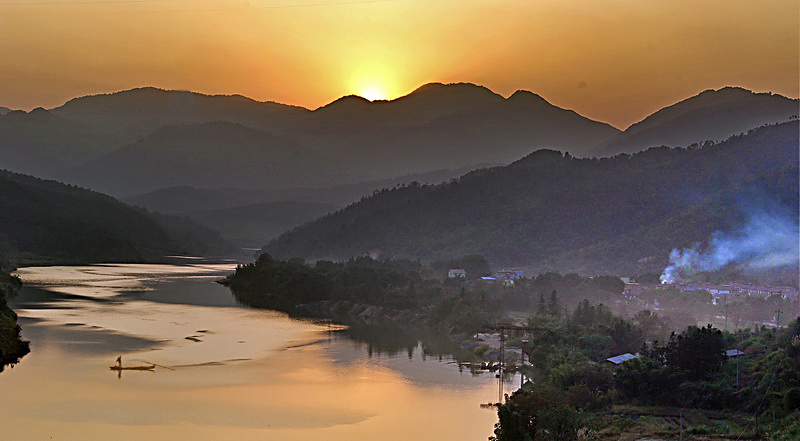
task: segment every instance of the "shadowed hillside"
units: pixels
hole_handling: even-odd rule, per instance
[[[690,149],[655,148],[632,156],[622,155],[605,159],[579,159],[553,151],[538,151],[510,165],[472,172],[451,183],[435,186],[412,185],[383,192],[279,237],[263,249],[276,257],[345,258],[370,252],[389,257],[408,257],[433,260],[479,252],[500,265],[520,265],[564,271],[573,270],[589,273],[661,270],[672,247],[688,247],[694,242],[707,240],[712,231],[730,228],[742,222],[748,211],[739,198],[765,192],[763,199],[782,199],[797,211],[798,124],[794,122],[760,128],[716,145]],[[758,180],[772,174],[773,188],[759,188]]]
[[[232,248],[214,232],[187,219],[156,214],[128,206],[108,196],[72,186],[0,170],[0,254],[10,261],[11,266],[34,263],[131,262],[160,260],[166,255],[223,254]]]
[[[620,134],[597,147],[592,153],[597,156],[609,156],[620,153],[631,153],[658,146],[687,146],[693,143],[701,143],[707,140],[719,141],[761,125],[787,121],[793,116],[798,116],[798,100],[769,93],[755,93],[746,89],[735,87],[726,87],[718,90],[707,90],[697,95],[662,109],[633,125]]]
[[[0,162],[4,168],[19,172],[49,176],[56,172],[98,157],[114,148],[119,140],[115,135],[96,131],[90,127],[64,119],[45,109],[37,108],[29,112],[13,111],[0,116]]]
[[[329,187],[260,188],[199,188],[187,186],[168,187],[141,194],[120,199],[127,203],[163,213],[185,213],[235,207],[268,202],[289,201],[308,202],[344,206],[356,201],[365,196],[371,195],[374,191],[416,181],[422,183],[437,184],[462,175],[474,169],[489,166],[484,164],[471,167],[438,170],[425,173],[406,175],[391,179],[353,183]]]
[[[160,188],[179,185],[218,187],[252,186],[257,183],[267,186],[287,187],[310,183],[320,184],[336,178],[337,168],[329,165],[332,161],[327,157],[286,139],[236,124],[225,122],[213,122],[204,124],[169,126],[161,128],[141,140],[67,172],[63,177],[65,181],[119,195],[150,191]]]

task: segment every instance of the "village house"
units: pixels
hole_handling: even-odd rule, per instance
[[[448,273],[448,278],[458,278],[465,279],[466,277],[466,271],[463,269],[450,269]]]

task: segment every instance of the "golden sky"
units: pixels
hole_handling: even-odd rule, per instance
[[[315,108],[348,93],[376,98],[395,98],[427,82],[470,82],[482,84],[505,96],[520,88],[534,91],[555,104],[623,128],[659,108],[709,88],[733,85],[797,97],[800,66],[800,7],[796,0],[365,0],[0,0],[0,105],[15,108],[54,107],[76,96],[150,85],[165,88],[240,95]]]

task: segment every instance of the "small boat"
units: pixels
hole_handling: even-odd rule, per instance
[[[126,366],[117,365],[109,367],[110,370],[119,371],[127,370],[146,371],[154,371],[156,366],[155,365],[145,366],[147,365],[133,366]]]
[[[116,360],[116,364],[108,368],[113,371],[117,371],[119,380],[121,377],[122,371],[146,371],[155,372],[156,365],[153,363],[146,362],[150,365],[130,366],[123,366],[121,355]]]

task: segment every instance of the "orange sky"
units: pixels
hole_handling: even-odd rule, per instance
[[[518,88],[534,91],[555,104],[623,128],[659,108],[708,88],[735,85],[797,97],[800,66],[800,8],[796,0],[575,0],[386,0],[0,0],[0,105],[15,108],[54,107],[72,97],[148,85],[213,93],[237,93],[261,100],[271,100],[314,108],[350,93],[392,98],[410,92],[423,83],[468,81],[484,85],[506,96]]]

